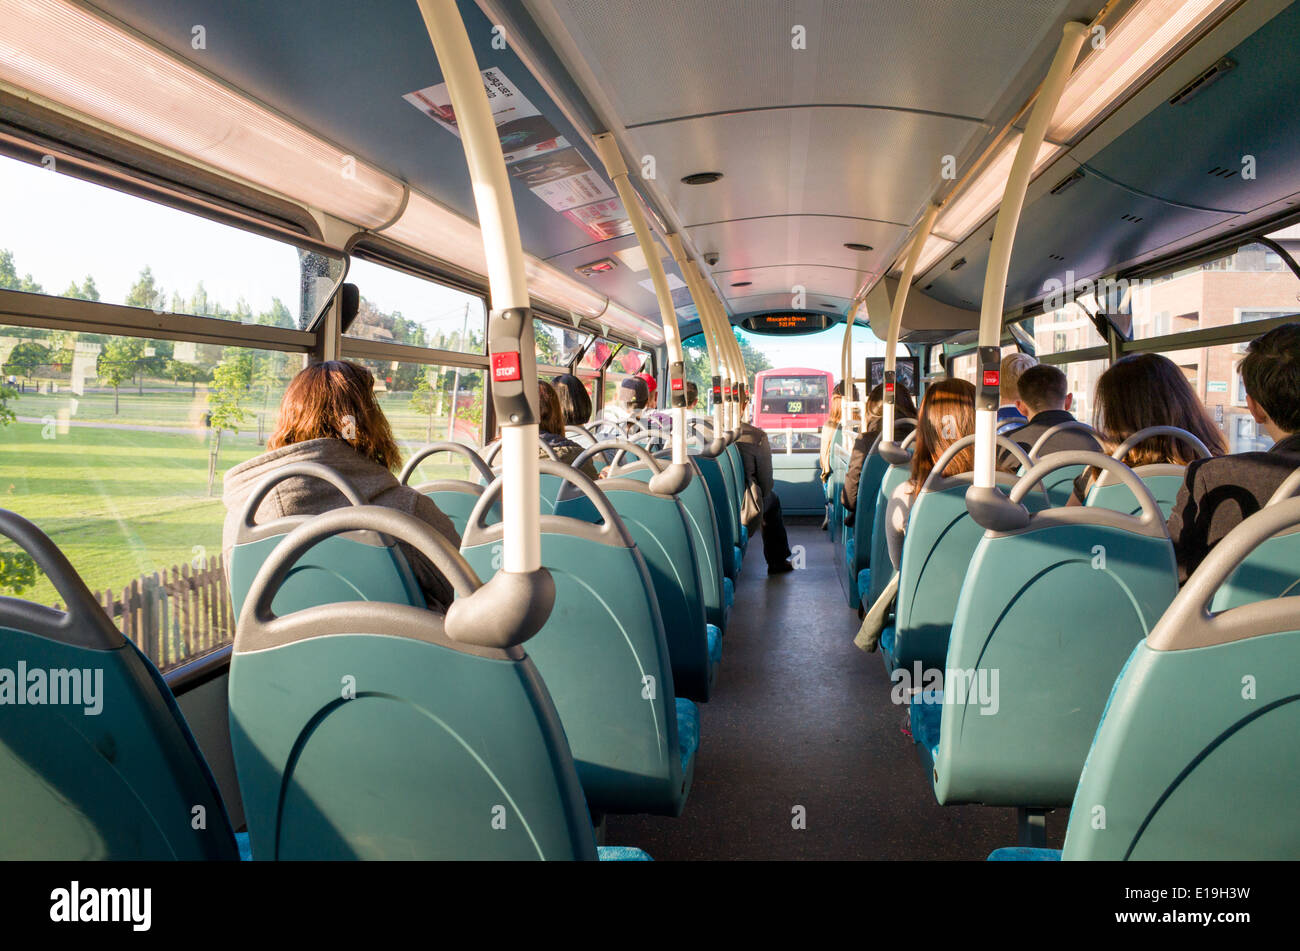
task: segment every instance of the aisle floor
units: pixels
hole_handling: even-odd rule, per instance
[[[701,706],[701,742],[691,794],[682,817],[608,816],[606,844],[642,847],[657,860],[748,859],[944,859],[983,860],[995,848],[1016,844],[1016,818],[1011,808],[939,807],[910,739],[901,732],[906,709],[891,702],[891,684],[878,654],[864,654],[851,643],[859,623],[837,580],[829,537],[812,520],[792,520],[789,529],[791,547],[803,546],[805,568],[769,579],[758,538],[749,547],[736,591],[736,604],[723,643],[723,659],[713,698]],[[1060,848],[1069,813],[1060,809],[1047,816],[1048,845]],[[806,828],[795,829],[796,807],[803,807]]]

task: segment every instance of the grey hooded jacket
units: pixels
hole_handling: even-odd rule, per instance
[[[228,510],[223,529],[223,552],[227,560],[234,544],[243,507],[254,487],[275,470],[290,463],[313,462],[327,466],[349,481],[367,502],[415,515],[458,547],[461,540],[447,516],[427,497],[407,486],[401,485],[391,472],[361,455],[346,442],[332,438],[321,438],[274,449],[234,467],[224,474],[223,502]],[[292,515],[317,514],[348,504],[339,490],[317,479],[294,477],[277,484],[258,507],[254,522],[261,523]],[[399,543],[431,608],[446,608],[455,597],[449,583],[429,560],[404,543]]]

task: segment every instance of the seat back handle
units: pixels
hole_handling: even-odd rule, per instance
[[[329,484],[342,493],[352,506],[366,506],[367,501],[347,478],[340,473],[320,463],[306,462],[297,462],[285,466],[270,474],[257,484],[245,502],[239,523],[242,534],[256,529],[255,515],[262,502],[276,485],[294,477],[314,478]]]
[[[966,448],[974,445],[976,437],[972,434],[961,437],[948,447],[936,462],[922,487],[922,491],[930,491],[932,483],[944,478],[942,474],[957,454]],[[996,445],[1010,452],[1021,464],[1027,468],[1031,465],[1029,456],[1021,446],[1008,438],[1000,435],[996,437]]]
[[[1094,428],[1083,422],[1076,420],[1070,420],[1053,425],[1040,435],[1031,448],[1028,454],[1031,460],[1038,461],[1040,452],[1050,439],[1061,432],[1072,430],[1080,430],[1093,436],[1100,447],[1102,443],[1102,437]]]
[[[405,486],[420,464],[426,459],[438,453],[447,452],[465,457],[486,483],[492,481],[493,475],[490,467],[473,448],[462,443],[451,441],[439,441],[424,446],[411,456],[401,471],[399,480]],[[499,452],[499,442],[497,448]]]
[[[1144,428],[1133,434],[1121,443],[1110,455],[1117,460],[1123,461],[1129,452],[1147,439],[1162,435],[1174,437],[1192,447],[1198,458],[1208,458],[1212,455],[1210,451],[1200,439],[1193,434],[1181,428],[1161,425]]]
[[[1279,597],[1247,604],[1214,614],[1210,613],[1210,605],[1215,595],[1229,577],[1258,546],[1274,536],[1300,525],[1300,498],[1284,498],[1270,503],[1254,515],[1241,522],[1213,547],[1180,591],[1147,638],[1147,646],[1155,650],[1179,650],[1213,646],[1258,636],[1300,629],[1300,596]]]
[[[590,529],[601,542],[622,547],[633,547],[633,542],[622,521],[604,493],[589,477],[574,465],[548,460],[539,460],[539,473],[552,475],[573,486],[592,503],[601,519],[601,524],[581,523],[584,529]],[[484,543],[491,528],[499,529],[500,525],[491,527],[486,524],[486,518],[493,506],[497,504],[502,491],[502,479],[498,476],[488,485],[469,515],[462,539],[462,548],[470,548]],[[549,520],[559,519],[562,524],[575,521],[564,516],[545,516],[541,517],[544,530]]]

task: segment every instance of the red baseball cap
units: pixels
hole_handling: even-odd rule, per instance
[[[652,374],[642,372],[635,375],[636,377],[645,381],[652,397],[657,391],[657,382]]]

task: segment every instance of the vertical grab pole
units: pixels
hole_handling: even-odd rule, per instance
[[[985,278],[978,340],[979,378],[976,411],[975,467],[967,504],[974,518],[985,528],[1019,524],[1024,511],[1020,506],[1012,507],[995,485],[996,415],[999,403],[1000,347],[1007,276],[1011,252],[1033,166],[1054,113],[1089,29],[1085,23],[1066,22],[1060,44],[1034,103],[1006,183],[995,226]]]
[[[496,127],[483,85],[481,74],[455,0],[417,0],[446,82],[469,167],[484,245],[492,305],[488,333],[494,407],[502,427],[504,572],[524,574],[540,568],[540,502],[535,341],[523,252],[511,188]]]
[[[707,449],[709,456],[715,456],[725,450],[725,443],[722,438],[721,399],[721,374],[719,348],[713,333],[713,328],[704,309],[701,285],[692,262],[687,257],[679,235],[667,234],[665,238],[667,245],[685,280],[695,303],[710,362],[712,409],[714,429],[713,438]]]
[[[689,484],[692,472],[688,460],[686,438],[686,400],[684,370],[684,357],[678,323],[660,254],[641,209],[639,198],[630,183],[628,168],[613,136],[607,132],[594,136],[596,150],[613,182],[636,235],[651,276],[665,336],[665,345],[669,355],[670,405],[672,420],[672,466],[651,478],[651,489],[666,494],[676,494]]]
[[[892,306],[887,332],[883,382],[881,441],[878,451],[885,460],[894,464],[901,464],[906,461],[906,453],[899,448],[895,440],[895,411],[896,351],[901,330],[901,323],[908,294],[921,254],[940,209],[937,204],[931,203],[922,217],[908,251],[898,287]]]
[[[723,336],[733,356],[732,390],[731,395],[731,427],[733,432],[739,433],[741,421],[741,404],[742,396],[747,385],[747,374],[741,350],[735,336],[733,326],[727,316],[724,305],[719,297],[710,291],[716,309],[717,319],[723,331]]]
[[[852,333],[855,322],[855,312],[851,310],[846,314],[845,323],[846,323],[841,352],[841,369],[844,391],[841,400],[841,436],[842,444],[846,451],[850,450],[854,441],[854,436],[851,430],[854,388],[852,377]]]
[[[690,266],[700,293],[696,299],[702,320],[707,320],[712,338],[718,349],[721,374],[720,386],[716,393],[715,415],[718,427],[718,433],[726,442],[730,442],[732,435],[729,417],[729,404],[733,381],[733,368],[734,358],[732,353],[725,343],[725,336],[718,318],[712,294],[697,264],[691,261]]]

